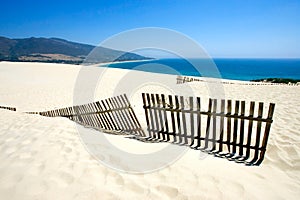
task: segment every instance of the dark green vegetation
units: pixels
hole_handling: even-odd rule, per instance
[[[93,50],[92,54],[88,59],[90,63],[121,61],[135,60],[150,59],[136,54],[124,52],[102,47],[97,47],[90,45],[77,43],[57,38],[34,38],[34,37],[22,39],[11,39],[4,37],[0,37],[0,61],[24,61],[45,62],[64,63],[79,64],[83,62],[87,55]]]
[[[283,84],[295,83],[293,84],[300,82],[300,80],[296,79],[280,78],[266,78],[268,79],[264,79],[250,80],[253,82],[260,82],[275,83],[285,83]]]

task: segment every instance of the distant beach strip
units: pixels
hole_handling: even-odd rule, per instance
[[[205,82],[216,83],[229,84],[248,85],[283,85],[296,86],[300,86],[300,80],[291,79],[273,78],[262,79],[254,80],[249,81],[251,82],[245,81],[240,81],[236,82],[230,81],[226,81],[226,79],[220,79],[223,81],[210,80],[191,77],[185,76],[177,76],[177,84],[181,84],[191,82]]]
[[[106,64],[105,66],[112,68],[132,69],[137,70],[157,73],[172,74],[183,76],[187,76],[206,77],[228,79],[246,81],[259,80],[259,82],[271,82],[275,84],[278,83],[295,83],[300,82],[300,59],[230,59],[217,58],[213,60],[220,72],[217,74],[211,71],[208,64],[207,59],[192,59],[193,63],[195,63],[201,68],[201,72],[197,70],[188,60],[171,58],[173,59],[159,59],[147,60],[132,62],[122,62]],[[160,66],[167,66],[165,67],[158,67]]]

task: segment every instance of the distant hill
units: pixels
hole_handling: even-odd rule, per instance
[[[35,38],[35,37],[20,39],[11,39],[4,37],[0,37],[0,61],[23,61],[28,62],[32,61],[37,62],[44,62],[67,63],[78,64],[82,63],[88,54],[93,50],[93,54],[89,56],[88,62],[92,63],[122,61],[134,60],[151,59],[137,54],[124,52],[102,47],[97,47],[90,45],[77,43],[58,38]]]

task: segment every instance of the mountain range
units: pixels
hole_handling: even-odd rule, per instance
[[[151,59],[146,57],[136,54],[107,48],[98,46],[98,47],[92,45],[84,44],[73,42],[58,38],[37,38],[35,37],[19,39],[12,39],[5,37],[0,37],[0,61],[13,61],[36,62],[45,62],[64,63],[79,64],[83,62],[88,57],[88,62],[91,63],[109,62],[120,61],[136,60]]]

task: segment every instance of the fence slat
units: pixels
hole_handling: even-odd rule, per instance
[[[171,110],[170,114],[171,116],[172,130],[173,131],[169,134],[173,136],[173,142],[174,142],[178,141],[176,139],[176,133],[175,118],[173,109],[174,107],[172,97],[172,95],[168,95],[169,103],[169,107]]]
[[[239,119],[238,118],[234,118],[233,134],[233,138],[232,142],[233,142],[231,154],[231,156],[235,156],[236,152],[237,143],[237,139],[238,123]],[[237,116],[238,116],[239,112],[239,109],[240,101],[235,101],[235,110],[234,115]]]
[[[177,125],[177,132],[178,130],[177,134],[175,131],[175,137],[178,138],[178,143],[182,143],[181,130],[181,125],[180,110],[179,99],[177,95],[175,95],[175,109],[176,113]]]
[[[183,134],[178,137],[185,139],[184,140],[183,144],[184,142],[184,144],[188,144],[187,131],[186,122],[185,111],[184,111],[185,109],[184,100],[183,96],[180,96],[180,106],[182,117],[182,124]]]
[[[169,126],[167,114],[166,109],[166,102],[165,95],[163,94],[161,94],[162,105],[163,111],[163,116],[165,117],[163,117],[165,129],[164,135],[166,135],[166,140],[169,141],[170,141]]]
[[[239,156],[243,156],[243,151],[244,135],[244,120],[242,117],[240,120],[240,133],[239,131],[240,135],[239,148]],[[244,116],[245,114],[245,101],[242,101],[241,104],[241,112],[240,116]]]
[[[221,116],[220,119],[220,128],[219,126],[220,130],[219,142],[219,146],[218,153],[219,153],[223,151],[224,137],[224,116]],[[221,101],[221,114],[224,114],[225,112],[225,101],[223,98]]]
[[[212,140],[213,138],[212,149],[211,147],[210,151],[215,151],[216,149],[216,142],[217,138],[216,137],[216,128],[217,122],[216,115],[215,115],[217,112],[217,99],[213,99],[213,109],[212,113],[213,121],[213,129]]]
[[[151,138],[156,138],[155,131],[156,133],[154,122],[153,114],[153,110],[154,109],[150,108],[154,106],[151,104],[150,94],[147,93],[146,97],[147,103],[149,107],[148,112],[149,110],[150,118],[150,130],[149,134]]]
[[[163,116],[162,109],[159,109],[157,110],[159,119],[160,129],[158,133],[158,134],[160,138],[161,139],[165,141],[166,140],[164,132],[165,132],[165,129],[163,119],[164,119]],[[156,104],[158,108],[162,108],[162,102],[160,100],[159,94],[157,94],[155,95],[156,103]],[[161,138],[160,136],[161,134]]]
[[[194,144],[195,134],[195,126],[194,119],[194,115],[192,112],[190,115],[190,122],[191,132],[191,136],[190,134],[191,141],[189,145],[190,146],[192,146]],[[193,97],[189,97],[189,105],[190,111],[192,111],[194,107],[193,103],[194,103]]]
[[[262,149],[260,153],[260,157],[256,164],[257,165],[261,164],[262,160],[263,161],[266,150],[267,143],[269,136],[269,134],[271,126],[271,122],[267,122],[265,129],[264,135],[261,148]],[[267,118],[271,120],[272,120],[274,112],[275,106],[274,102],[273,104],[272,102],[269,106],[268,114]]]
[[[197,129],[197,134],[195,138],[197,141],[197,146],[193,147],[196,148],[200,148],[201,146],[201,131],[202,133],[201,128],[201,111],[200,113],[201,109],[201,101],[200,97],[198,97],[196,98],[197,110],[199,112],[195,113],[197,114],[197,125],[196,123]]]
[[[143,104],[144,106],[144,110],[146,118],[147,129],[149,134],[151,135],[148,136],[152,135],[149,133],[151,133],[151,128],[149,118],[148,112],[149,112],[148,106],[149,106],[147,103],[145,93],[142,93]]]
[[[227,143],[228,152],[230,153],[231,149],[231,144],[230,146],[231,138],[231,118],[228,117],[227,120],[227,139],[226,143]],[[232,102],[233,101],[229,100],[227,102],[227,114],[230,115],[231,115],[232,109]]]
[[[256,148],[254,153],[254,157],[250,162],[250,164],[252,164],[256,162],[258,158],[259,152],[260,141],[261,135],[261,127],[262,123],[263,122],[259,121],[257,123],[256,137],[255,148]],[[258,114],[258,118],[262,118],[263,112],[263,102],[260,102],[259,105]]]
[[[154,130],[156,130],[157,133],[155,135],[155,139],[159,139],[160,141],[161,137],[160,139],[160,134],[159,134],[161,130],[160,124],[158,120],[158,115],[157,111],[158,111],[156,107],[157,107],[155,98],[154,94],[151,94],[150,97],[151,97],[151,101],[153,109],[152,108],[153,112],[153,115],[154,119],[153,124],[154,122],[153,126]]]
[[[212,104],[212,100],[210,97],[209,101],[208,110],[209,115],[208,113],[207,120],[206,131],[205,140],[205,144],[204,149],[206,149],[210,146],[208,146],[209,144],[208,142],[210,137],[211,121],[211,114]]]

